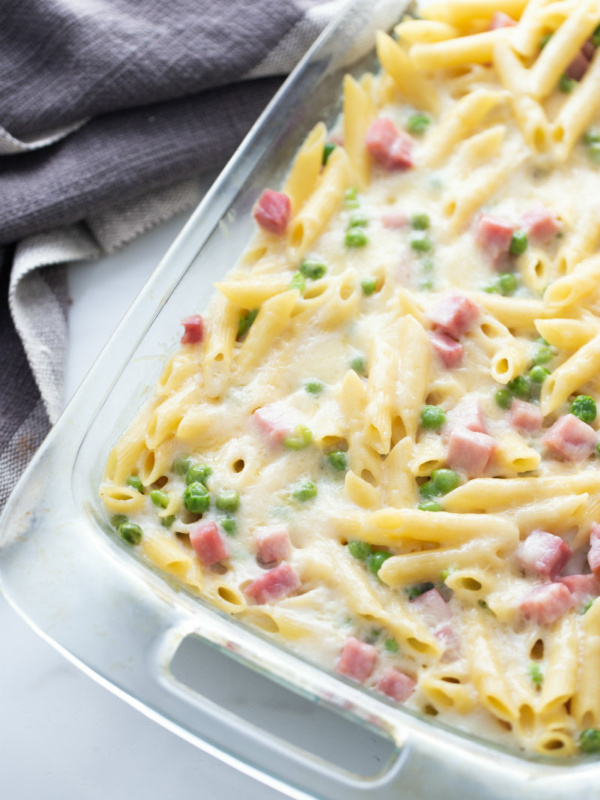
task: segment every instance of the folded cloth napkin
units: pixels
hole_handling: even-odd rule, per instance
[[[3,341],[0,350],[0,509],[18,477],[61,411],[63,366],[66,349],[68,297],[65,264],[113,252],[144,231],[197,202],[200,173],[225,164],[281,82],[342,4],[341,0],[193,0],[20,0],[0,0],[0,333]]]

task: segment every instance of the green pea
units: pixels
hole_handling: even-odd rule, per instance
[[[317,495],[317,487],[311,480],[306,480],[297,484],[292,493],[292,497],[298,501],[305,502],[315,498]]]
[[[127,543],[134,546],[139,544],[142,538],[142,530],[140,526],[134,523],[126,522],[119,525],[118,532],[119,536]]]
[[[539,384],[543,383],[550,374],[550,370],[545,367],[540,365],[536,365],[530,369],[529,373],[529,377],[532,382]]]
[[[391,557],[391,553],[384,551],[378,551],[371,554],[368,559],[368,565],[369,569],[373,574],[377,575],[383,564],[387,559]]]
[[[600,456],[600,441],[596,446],[595,451],[596,449],[596,455],[599,456]]]
[[[364,375],[366,372],[366,364],[364,356],[359,355],[350,360],[350,368],[352,369],[360,375]]]
[[[497,284],[499,290],[502,295],[509,296],[513,294],[516,290],[518,285],[516,276],[512,273],[503,273],[498,277]]]
[[[304,449],[310,445],[312,441],[312,432],[304,425],[300,424],[295,427],[294,434],[295,435],[287,436],[283,439],[283,443],[286,448],[297,451]]]
[[[198,482],[206,485],[208,478],[212,473],[211,467],[205,464],[193,464],[186,473],[186,483],[187,485]]]
[[[528,669],[529,675],[533,683],[538,687],[542,686],[543,680],[543,674],[541,669],[539,665],[535,662],[530,662]]]
[[[533,356],[532,361],[534,365],[542,365],[547,363],[553,359],[555,354],[552,348],[547,345],[541,345],[537,347],[537,348]]]
[[[508,390],[514,395],[522,399],[529,399],[531,389],[529,381],[524,376],[518,376],[510,381],[507,385]]]
[[[324,388],[324,384],[320,381],[316,379],[312,379],[303,384],[306,391],[312,394],[320,394]]]
[[[484,287],[483,291],[490,294],[500,294],[500,292],[499,287],[495,284],[490,286]]]
[[[592,145],[590,144],[600,143],[600,128],[590,128],[585,132],[583,136],[583,140],[586,145]]]
[[[221,511],[233,512],[239,509],[240,503],[240,497],[237,491],[230,489],[221,492],[216,498],[216,508]]]
[[[349,222],[349,228],[364,227],[368,227],[369,221],[367,217],[363,215],[352,215]]]
[[[528,244],[528,239],[527,235],[524,231],[518,230],[513,233],[509,249],[510,254],[514,256],[519,256],[526,251]]]
[[[347,472],[347,457],[345,452],[341,451],[334,451],[328,454],[327,459],[329,464],[334,470],[342,472]]]
[[[366,561],[373,552],[371,545],[365,542],[356,540],[358,541],[350,541],[348,544],[348,550],[352,556],[358,560]]]
[[[194,482],[187,486],[183,494],[183,500],[186,510],[192,513],[199,514],[205,512],[210,506],[210,497],[208,491],[203,483],[199,482]]]
[[[595,420],[597,415],[597,408],[594,399],[590,396],[580,395],[576,397],[571,406],[570,413],[574,415],[583,421],[589,424]]]
[[[352,208],[357,208],[359,205],[357,194],[357,190],[354,186],[345,191],[344,196],[344,201],[347,207]]]
[[[296,289],[300,291],[300,293],[304,292],[306,285],[304,275],[300,272],[296,272],[293,277],[289,285],[289,289]]]
[[[385,639],[384,644],[384,648],[387,652],[392,653],[397,653],[399,650],[399,646],[396,640],[390,637]]]
[[[433,430],[439,430],[444,425],[446,418],[445,412],[441,407],[433,405],[426,405],[422,407],[420,418],[422,428]]]
[[[368,242],[368,238],[365,232],[360,228],[351,228],[346,232],[345,239],[345,243],[347,247],[356,248],[366,246]]]
[[[240,339],[244,337],[247,333],[258,315],[259,309],[253,309],[241,315],[238,321],[238,325],[237,338]]]
[[[435,484],[433,480],[430,479],[424,483],[420,485],[419,489],[419,493],[425,500],[429,500],[440,495],[440,491],[439,487]]]
[[[588,754],[595,754],[600,752],[600,729],[594,728],[589,728],[582,731],[579,738],[579,747],[582,752]]]
[[[433,244],[431,240],[427,235],[421,234],[414,234],[409,238],[410,246],[415,252],[420,253],[424,253],[429,252],[433,248]]]
[[[500,408],[507,409],[511,407],[513,400],[513,396],[510,391],[504,389],[502,390],[498,390],[495,394],[495,400],[497,404]]]
[[[326,165],[331,154],[336,148],[335,144],[331,142],[326,142],[323,148],[322,165]]]
[[[438,512],[442,510],[441,506],[436,502],[432,500],[428,500],[422,502],[417,506],[418,510],[430,512]]]
[[[143,494],[144,490],[143,484],[141,480],[138,476],[134,475],[130,475],[126,480],[126,484],[137,490],[138,492]]]
[[[234,536],[237,532],[237,521],[231,517],[227,516],[223,517],[219,520],[221,526],[228,536]]]
[[[168,515],[170,516],[160,518],[161,525],[166,528],[170,528],[174,522],[176,518],[174,515]]]
[[[314,280],[322,278],[326,273],[327,269],[325,265],[318,261],[310,259],[305,259],[300,266],[300,271],[304,277]]]
[[[178,456],[174,461],[172,465],[172,470],[177,474],[181,476],[185,476],[192,465],[193,464],[192,459],[186,456]]]
[[[547,44],[553,36],[553,32],[552,32],[545,34],[540,40],[539,45],[540,49],[543,49]]]
[[[168,494],[160,490],[154,490],[150,492],[150,497],[153,504],[158,507],[163,509],[167,508],[169,502],[169,498]]]
[[[432,272],[434,268],[434,263],[432,259],[428,258],[422,262],[422,268],[424,272]]]
[[[430,279],[425,279],[427,280],[422,281],[420,285],[420,289],[423,290],[431,290],[434,288],[434,284],[432,280]]]
[[[425,213],[417,213],[412,216],[410,221],[413,229],[422,231],[429,229],[430,225],[430,220],[429,216]]]
[[[558,87],[561,92],[569,94],[573,91],[577,84],[577,81],[567,76],[565,72],[559,79]]]
[[[450,469],[437,469],[432,472],[431,477],[434,484],[439,490],[439,494],[446,494],[458,487],[459,483],[459,477],[457,473]]]
[[[366,278],[361,281],[361,287],[364,295],[369,296],[373,294],[376,290],[377,282],[375,278]]]
[[[595,29],[592,35],[591,39],[592,43],[596,48],[600,47],[600,23]]]
[[[415,113],[410,116],[407,123],[407,130],[414,135],[421,135],[426,132],[427,128],[431,123],[431,119],[427,114],[421,113]]]
[[[583,607],[582,614],[588,613],[587,612],[592,606],[594,602],[594,598],[590,598]]]
[[[110,522],[111,526],[117,529],[123,524],[129,521],[127,516],[122,514],[115,514],[110,517]]]
[[[591,160],[594,164],[600,164],[600,143],[594,143],[589,146],[589,156]]]

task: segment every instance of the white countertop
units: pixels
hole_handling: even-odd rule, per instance
[[[36,635],[0,596],[0,796],[5,800],[155,800],[197,796],[203,800],[281,800],[282,794],[246,776],[167,731],[90,679]],[[185,213],[147,233],[120,252],[94,263],[72,266],[69,271],[71,297],[69,354],[66,373],[65,398],[70,398],[129,305],[188,217]],[[218,695],[231,707],[266,727],[276,726],[282,735],[299,729],[304,741],[311,742],[315,752],[342,753],[348,762],[373,773],[385,751],[373,735],[336,719],[328,729],[316,711],[285,691],[260,683],[237,665],[226,665],[219,673]]]

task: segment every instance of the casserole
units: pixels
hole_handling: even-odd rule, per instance
[[[402,791],[422,798],[440,794],[498,797],[532,795],[531,781],[535,780],[539,796],[558,797],[577,779],[583,796],[593,796],[593,766],[582,764],[563,766],[516,758],[403,712],[294,657],[181,592],[133,562],[114,537],[108,537],[96,491],[107,450],[154,382],[180,316],[204,305],[210,292],[206,272],[217,262],[225,269],[238,258],[249,233],[248,213],[260,186],[280,183],[285,166],[317,114],[334,117],[342,59],[352,59],[352,71],[364,71],[360,42],[372,41],[374,29],[397,22],[398,4],[382,2],[372,8],[361,2],[351,4],[334,28],[321,42],[268,111],[159,268],[25,476],[5,511],[1,561],[3,586],[9,598],[57,647],[112,689],[167,727],[250,772],[261,770],[266,781],[293,796],[340,798],[398,796]],[[321,700],[389,733],[399,748],[397,758],[385,773],[368,782],[346,773],[329,771],[320,761],[284,747],[280,741],[254,731],[175,682],[168,666],[182,637],[194,632],[303,693]],[[87,601],[85,614],[80,613],[82,596]],[[437,769],[427,769],[433,758]]]

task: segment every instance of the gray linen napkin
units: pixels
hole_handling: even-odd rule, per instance
[[[281,82],[339,8],[344,0],[144,0],[109,0],[101,4],[51,0],[0,0],[0,357],[0,507],[62,408],[62,378],[67,339],[66,263],[96,258],[119,248],[144,231],[197,202],[200,173],[226,162]]]

